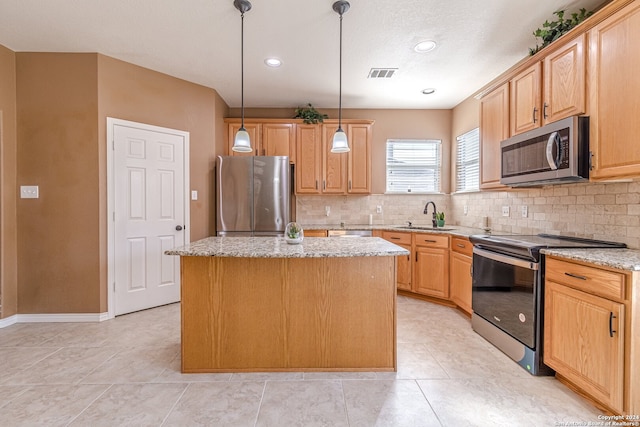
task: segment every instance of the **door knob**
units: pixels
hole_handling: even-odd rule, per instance
[[[180,225],[178,225],[174,228],[178,231],[180,231],[184,228]]]

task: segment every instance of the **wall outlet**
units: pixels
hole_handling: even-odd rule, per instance
[[[39,187],[37,186],[21,186],[20,189],[20,197],[24,199],[25,198],[35,198],[35,199],[39,198]]]
[[[381,205],[377,205],[376,208],[376,214],[382,214],[382,207]]]
[[[507,217],[510,215],[510,207],[508,206],[502,206],[502,216]]]
[[[198,199],[198,191],[196,190],[192,190],[191,193],[191,200],[193,201],[197,201]]]
[[[525,205],[524,204],[521,208],[521,214],[523,218],[527,218],[528,216],[528,207]]]
[[[464,212],[465,217],[468,213],[468,205],[464,205],[463,212],[464,210]]]
[[[327,216],[331,215],[330,214],[331,209],[330,206],[326,205],[328,206],[325,206],[326,217]]]

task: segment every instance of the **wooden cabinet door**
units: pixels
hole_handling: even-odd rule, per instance
[[[333,137],[337,128],[337,124],[322,124],[323,139],[322,184],[322,193],[327,194],[347,194],[347,153],[333,153],[330,151],[332,146]]]
[[[567,43],[563,48],[552,53],[544,58],[543,69],[543,90],[542,123],[547,124],[574,115],[580,115],[586,113],[586,78],[585,41],[586,35],[582,35]]]
[[[509,84],[506,83],[484,96],[481,100],[480,135],[480,189],[503,188],[504,186],[500,184],[501,166],[501,161],[500,142],[509,137]]]
[[[327,237],[327,230],[325,229],[314,229],[312,230],[304,230],[303,232],[305,237]]]
[[[410,291],[412,290],[411,278],[412,274],[411,251],[412,251],[411,245],[401,244],[395,243],[399,246],[409,251],[411,254],[404,256],[397,256],[397,289],[405,290]]]
[[[262,123],[262,155],[271,156],[289,156],[290,163],[295,163],[295,156],[296,152],[295,141],[295,125],[291,123]]]
[[[469,314],[472,314],[472,280],[471,271],[472,259],[471,257],[457,252],[451,251],[450,256],[450,299],[455,303],[463,310]]]
[[[231,156],[249,156],[258,155],[261,151],[261,124],[257,123],[246,123],[246,121],[244,126],[249,135],[251,146],[254,150],[252,152],[244,153],[234,152],[232,148],[234,144],[235,136],[241,125],[241,123],[228,123],[227,129],[228,131],[228,141],[227,154]]]
[[[591,177],[596,179],[640,176],[640,144],[637,139],[640,134],[640,103],[637,98],[640,91],[640,80],[637,75],[640,68],[640,2],[635,1],[597,25],[589,32],[589,52],[588,56],[589,80],[590,145],[593,155]]]
[[[623,409],[624,365],[624,305],[579,291],[552,281],[546,281],[544,324],[544,363],[585,391],[617,412],[622,413]]]
[[[449,250],[447,249],[416,246],[414,254],[414,273],[412,290],[417,293],[445,299],[449,297]]]
[[[320,129],[318,125],[308,124],[298,124],[296,127],[296,149],[295,184],[297,194],[320,194],[321,190],[322,158],[322,143]]]
[[[369,194],[371,191],[371,150],[372,126],[369,124],[348,124],[348,140],[350,147],[350,151],[348,154],[348,175],[347,192],[350,194]]]
[[[510,80],[510,94],[511,98],[510,107],[510,113],[511,135],[515,135],[540,127],[541,121],[541,89],[540,85],[541,79],[541,64],[537,62],[521,72]]]

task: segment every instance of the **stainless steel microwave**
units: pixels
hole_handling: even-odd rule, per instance
[[[589,179],[589,118],[585,116],[572,116],[510,138],[501,142],[501,184],[517,187],[535,186],[585,181]]]

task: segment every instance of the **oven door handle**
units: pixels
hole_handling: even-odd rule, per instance
[[[474,247],[473,249],[473,253],[478,255],[495,261],[502,262],[506,264],[513,265],[531,270],[539,270],[539,263],[532,262],[524,260],[517,258],[511,257],[497,253]]]

